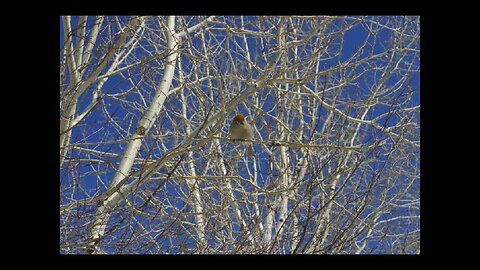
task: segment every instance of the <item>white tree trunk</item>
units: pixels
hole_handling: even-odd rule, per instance
[[[72,129],[78,121],[74,121],[75,114],[77,107],[78,99],[98,78],[102,71],[115,54],[124,44],[129,33],[144,21],[140,18],[134,18],[125,26],[123,31],[115,45],[111,48],[99,64],[88,78],[82,78],[84,69],[75,62],[78,61],[85,64],[89,59],[93,45],[87,47],[86,55],[84,61],[80,53],[83,49],[83,42],[79,43],[74,54],[71,21],[70,16],[62,16],[63,24],[65,44],[65,50],[64,57],[66,57],[70,72],[70,78],[69,85],[65,91],[66,95],[63,102],[67,106],[60,118],[60,166],[62,166],[65,159],[66,153],[69,147]],[[99,29],[95,28],[91,35],[91,42],[95,42]],[[115,67],[120,63],[114,62]]]
[[[198,254],[389,253],[419,253],[419,114],[417,77],[419,73],[419,18],[411,17],[341,16],[179,16],[132,17],[120,16],[67,16],[60,19],[63,30],[60,73],[60,247],[62,253],[167,254]],[[235,113],[245,114],[254,128],[255,157],[239,156],[240,143],[229,138],[228,126]]]
[[[177,38],[176,40],[174,31],[175,23],[175,16],[169,16],[167,23],[167,29],[166,33],[167,39],[167,45],[170,52],[166,59],[165,73],[156,92],[152,103],[145,114],[139,122],[135,132],[132,136],[115,175],[111,183],[110,188],[115,188],[121,180],[127,177],[140,147],[144,137],[148,132],[157,118],[159,113],[163,106],[164,102],[168,95],[172,80],[178,55]],[[96,246],[103,236],[110,216],[110,211],[119,201],[122,197],[119,189],[105,201],[102,206],[98,208],[91,231],[93,239],[95,253],[100,251]]]

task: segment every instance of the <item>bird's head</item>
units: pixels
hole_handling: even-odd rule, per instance
[[[242,114],[238,114],[234,117],[233,121],[234,119],[234,122],[241,123],[243,124],[245,120],[245,118]]]

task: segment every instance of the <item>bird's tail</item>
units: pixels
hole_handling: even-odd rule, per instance
[[[246,145],[245,143],[246,149],[245,155],[248,156],[254,156],[255,154],[253,147],[253,144],[251,143],[247,143]]]

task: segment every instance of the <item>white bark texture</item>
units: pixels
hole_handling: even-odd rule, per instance
[[[420,34],[417,16],[67,16],[61,16],[60,83],[60,251],[66,254],[312,254],[408,254],[420,252],[419,93]],[[228,129],[233,117],[239,113],[244,114],[254,129],[254,139],[241,141],[230,139]],[[245,155],[243,144],[253,143],[255,155]]]

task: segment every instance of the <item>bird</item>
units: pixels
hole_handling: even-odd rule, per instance
[[[245,116],[241,114],[237,114],[233,119],[230,125],[230,135],[231,139],[248,140],[252,140],[254,135],[253,127],[245,120]],[[248,156],[252,156],[256,153],[254,153],[253,144],[250,142],[245,142],[244,144],[246,147],[246,153],[244,153]]]

